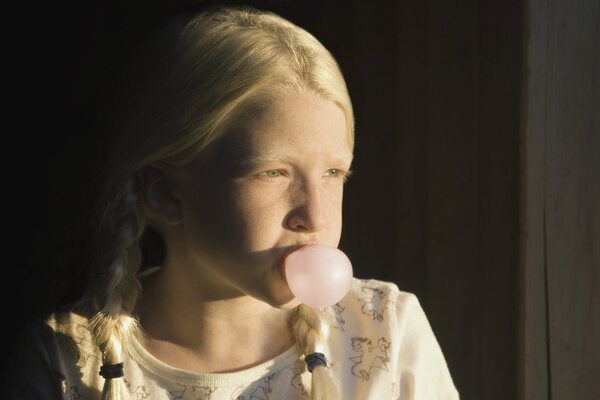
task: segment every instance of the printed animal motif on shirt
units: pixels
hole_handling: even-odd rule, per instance
[[[302,360],[298,360],[295,365],[291,368],[293,372],[293,375],[291,379],[291,386],[300,392],[303,397],[309,397],[308,391],[304,383],[302,378],[303,374],[306,370],[306,363]]]
[[[131,391],[132,395],[132,399],[133,398],[137,400],[144,400],[149,398],[150,394],[147,390],[145,386],[141,385],[136,387],[135,390]]]
[[[344,326],[346,322],[343,315],[344,311],[347,307],[343,307],[340,303],[337,303],[330,307],[333,311],[335,315],[335,324],[331,324],[332,329],[333,328],[338,328],[343,332],[345,331]]]
[[[94,353],[81,350],[86,349],[94,348],[89,330],[86,325],[80,324],[76,324],[74,329],[76,333],[68,339],[68,343],[67,350],[71,355],[79,368],[84,368],[90,358],[98,358]]]
[[[272,393],[271,382],[277,373],[273,373],[266,376],[257,383],[244,390],[243,386],[236,389],[232,395],[231,399],[240,400],[271,400],[270,394]]]
[[[364,381],[368,381],[371,375],[373,369],[379,369],[387,371],[390,359],[388,354],[388,350],[390,347],[390,341],[382,337],[378,339],[376,343],[367,338],[361,337],[351,338],[351,345],[353,350],[359,353],[357,356],[349,358],[354,363],[351,369],[352,374]]]
[[[216,387],[202,386],[194,385],[190,388],[192,388],[193,399],[196,400],[210,400],[213,394],[217,388]]]
[[[344,326],[346,322],[343,317],[343,313],[346,307],[342,306],[339,302],[330,307],[331,312],[327,313],[330,318],[330,322],[329,327],[339,329],[344,332],[345,330]]]
[[[183,388],[180,390],[174,390],[168,391],[169,399],[172,400],[178,400],[183,399],[183,397],[187,389],[187,386],[179,383],[176,384],[181,387]]]
[[[378,288],[373,288],[364,286],[362,290],[366,295],[358,299],[362,303],[361,310],[363,314],[371,316],[373,320],[376,320],[382,322],[384,318],[384,312],[389,305],[389,301],[388,297],[384,291]]]

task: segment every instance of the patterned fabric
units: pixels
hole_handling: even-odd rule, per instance
[[[350,293],[336,305],[325,309],[330,327],[328,339],[324,351],[342,399],[385,399],[454,400],[459,398],[441,350],[417,298],[412,294],[400,291],[395,284],[374,280],[355,279]],[[133,399],[235,400],[307,399],[311,376],[300,354],[293,348],[265,363],[240,372],[211,374],[199,374],[173,368],[154,357],[138,343],[132,346],[124,360],[125,381]],[[83,400],[99,398],[104,379],[98,374],[101,364],[99,352],[94,344],[84,317],[71,313],[50,318],[43,327],[31,332],[19,354],[15,376],[11,383],[7,399],[54,399]]]

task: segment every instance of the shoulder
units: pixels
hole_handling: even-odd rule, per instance
[[[354,278],[351,290],[341,302],[333,306],[330,311],[330,321],[334,327],[337,326],[348,334],[356,336],[375,336],[379,335],[388,338],[394,338],[394,345],[408,350],[420,348],[440,350],[428,318],[417,296],[410,292],[400,290],[396,283],[373,279],[360,279]]]
[[[81,347],[83,345],[92,343],[91,333],[88,327],[88,319],[83,315],[72,312],[59,313],[51,314],[42,318],[37,318],[29,321],[21,331],[14,353],[24,354],[25,352],[30,354],[35,353],[39,357],[43,358],[45,362],[50,364],[58,357],[61,350]]]
[[[403,291],[398,288],[397,283],[375,279],[369,279],[353,278],[350,294],[358,295],[366,293],[375,293],[382,295],[391,296],[395,298],[402,297],[415,297],[412,293]]]
[[[98,351],[89,328],[87,317],[79,313],[68,311],[70,312],[53,313],[46,317],[37,319],[29,323],[22,333],[20,343],[21,347],[30,349],[34,349],[43,354],[49,364],[64,363],[72,363],[76,364],[81,361],[82,357],[88,358],[93,355]]]
[[[354,278],[349,294],[336,306],[341,308],[337,311],[338,317],[336,323],[347,330],[343,334],[349,346],[346,351],[352,356],[344,358],[352,360],[351,373],[363,378],[374,372],[375,365],[409,381],[397,383],[398,387],[410,387],[409,391],[423,394],[418,398],[443,399],[457,399],[458,396],[442,351],[423,308],[415,294],[400,290],[395,283],[371,279],[358,279]],[[365,365],[365,361],[373,361],[365,356],[377,358],[382,364]],[[342,333],[333,332],[338,334],[341,338]]]
[[[101,362],[101,356],[88,326],[88,317],[82,314],[70,311],[57,313],[30,321],[22,331],[12,353],[10,370],[7,374],[3,398],[12,399],[58,399],[64,396],[75,398],[93,396],[96,391],[100,390],[102,382],[98,372]]]
[[[411,292],[400,290],[396,283],[373,279],[360,279],[354,278],[352,288],[345,301],[349,303],[354,303],[359,307],[362,314],[370,314],[373,320],[383,322],[387,321],[391,328],[395,330],[395,334],[417,339],[432,336],[431,327],[427,316],[417,296]]]
[[[351,289],[345,297],[338,303],[330,307],[326,311],[329,316],[329,322],[331,326],[346,334],[361,335],[367,335],[384,334],[388,331],[388,336],[396,333],[398,326],[404,325],[404,321],[409,320],[413,309],[420,309],[419,302],[414,294],[399,290],[396,283],[373,279],[363,279],[353,278]]]
[[[59,337],[74,334],[79,330],[78,326],[82,325],[83,319],[71,313],[63,314],[51,314],[47,316],[35,318],[27,322],[21,329],[16,342],[14,352],[25,350],[29,350],[27,353],[34,351],[45,354],[46,357],[49,356]]]
[[[89,321],[88,317],[79,312],[67,311],[69,312],[64,312],[52,314],[45,320],[45,324],[53,331],[55,335],[66,336],[77,339],[86,338],[91,338],[91,332],[89,328]]]
[[[59,349],[54,316],[36,318],[29,321],[22,327],[12,348],[10,356],[10,366],[5,374],[4,395],[6,399],[33,399],[46,398],[50,399],[59,398],[62,390],[63,375],[60,366],[60,361],[63,357]]]
[[[420,310],[420,304],[416,295],[410,292],[400,290],[396,283],[374,279],[365,279],[353,278],[352,286],[350,291],[344,300],[347,303],[355,303],[360,306],[363,311],[368,310],[372,310],[372,318],[381,320],[384,316],[384,313],[403,314],[414,309]],[[379,314],[375,311],[379,310]]]

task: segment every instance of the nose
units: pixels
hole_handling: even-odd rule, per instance
[[[308,233],[321,231],[324,227],[326,223],[325,212],[323,205],[322,197],[320,189],[317,184],[305,184],[292,193],[291,200],[292,208],[287,217],[287,225],[290,230],[297,232],[304,232]]]

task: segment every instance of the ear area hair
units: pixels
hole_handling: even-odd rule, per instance
[[[137,173],[140,190],[140,198],[150,217],[155,220],[168,225],[180,225],[183,221],[183,212],[180,201],[174,193],[172,182],[167,173],[158,164],[153,164],[141,168]]]

